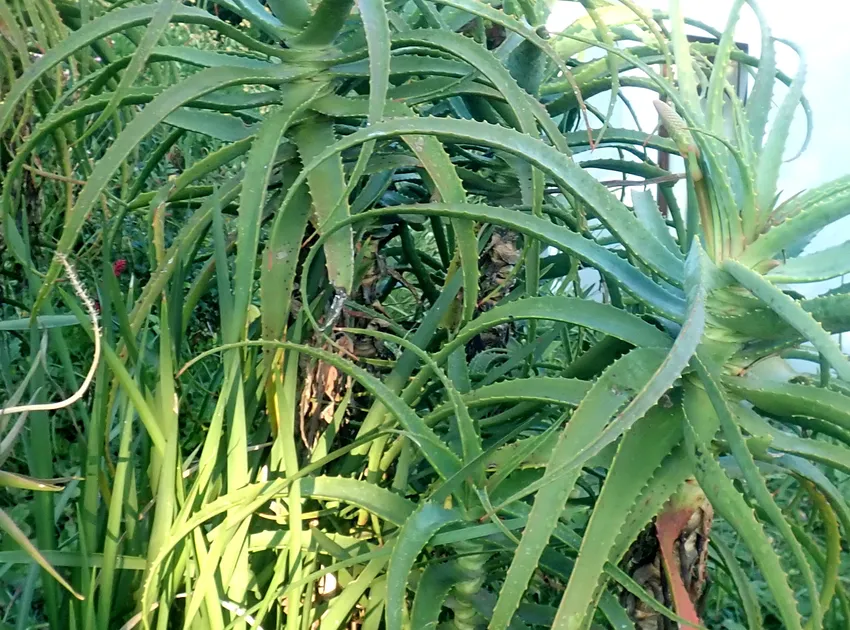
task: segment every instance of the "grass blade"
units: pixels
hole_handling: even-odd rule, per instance
[[[18,544],[28,556],[29,558],[40,566],[52,577],[67,590],[78,599],[82,600],[83,596],[76,592],[71,586],[53,567],[17,526],[11,518],[4,510],[0,509],[0,528],[8,534],[12,540]]]

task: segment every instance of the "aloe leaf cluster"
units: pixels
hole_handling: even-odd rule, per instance
[[[17,586],[1,623],[56,628],[343,628],[687,628],[729,621],[748,628],[838,628],[850,625],[850,602],[839,574],[850,529],[844,480],[850,472],[850,362],[835,335],[850,329],[850,303],[845,285],[805,298],[793,286],[844,278],[848,244],[809,254],[810,239],[850,213],[850,177],[790,196],[778,181],[794,117],[811,122],[802,57],[793,78],[776,67],[774,39],[755,0],[737,0],[723,32],[686,18],[678,0],[655,14],[630,1],[581,0],[585,15],[559,34],[545,30],[550,4],[533,0],[202,0],[187,2],[0,0],[0,370],[6,391],[0,411],[0,573]],[[659,116],[659,130],[620,126],[637,90],[649,95]],[[763,32],[759,59],[735,46],[735,25],[743,11],[754,11]],[[731,63],[753,77],[746,100],[728,80]],[[587,101],[607,94],[607,112]]]

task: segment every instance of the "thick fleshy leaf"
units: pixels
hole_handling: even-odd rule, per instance
[[[606,561],[617,562],[610,555],[615,542],[621,534],[623,506],[636,503],[644,488],[673,449],[682,439],[682,422],[681,409],[671,404],[671,408],[657,407],[628,431],[619,446],[582,539],[581,549],[558,610],[557,622],[566,628],[581,627],[597,594]]]
[[[757,15],[761,32],[761,46],[757,72],[752,91],[747,100],[746,111],[749,124],[749,133],[753,139],[754,149],[760,153],[771,107],[776,68],[774,42],[770,28],[762,11],[754,0],[749,0],[749,4]]]
[[[691,385],[685,392],[685,410],[688,421],[685,426],[685,440],[694,463],[694,473],[697,481],[709,500],[716,513],[723,517],[736,531],[751,552],[771,592],[785,626],[789,628],[801,629],[802,625],[794,593],[789,585],[786,573],[763,527],[748,504],[729,478],[710,450],[709,442],[720,425],[706,393]]]
[[[783,284],[816,282],[831,279],[845,274],[850,273],[850,243],[843,243],[824,250],[790,259],[783,264],[770,270],[765,276],[771,282]]]
[[[286,129],[292,122],[298,110],[281,108],[268,117],[260,130],[248,156],[240,197],[238,235],[237,239],[238,251],[235,265],[233,319],[225,337],[226,342],[234,342],[242,336],[246,322],[248,306],[251,301],[262,213],[268,193],[268,187],[272,172],[271,167],[275,159],[280,141]]]
[[[396,206],[390,209],[373,210],[359,214],[351,220],[363,220],[391,214],[409,214],[432,215],[483,221],[507,227],[537,239],[562,251],[576,255],[580,259],[608,275],[625,289],[662,314],[677,321],[681,320],[686,304],[674,288],[658,284],[622,258],[609,250],[565,227],[554,224],[544,219],[502,207],[467,204],[457,206],[446,204],[422,204],[415,206]]]
[[[576,379],[568,379],[552,377],[532,377],[534,378],[505,380],[478,388],[462,396],[463,404],[469,408],[493,405],[508,404],[531,401],[542,403],[553,403],[572,406],[578,405],[591,386],[589,382]],[[453,411],[452,403],[446,403],[436,409],[424,419],[428,425],[432,425],[451,415]]]
[[[315,224],[320,234],[349,217],[349,205],[345,194],[346,188],[341,157],[337,155],[319,165],[307,175],[307,182],[313,203]],[[325,241],[324,250],[329,277],[333,285],[347,294],[351,292],[354,269],[354,251],[352,230],[350,225],[335,230]],[[303,163],[308,163],[326,147],[334,143],[336,139],[331,120],[319,120],[301,124],[295,135],[295,140]]]
[[[802,574],[812,603],[811,627],[822,627],[822,613],[817,602],[818,597],[813,572],[800,544],[794,535],[788,521],[775,501],[764,479],[756,466],[752,455],[720,385],[719,380],[713,370],[697,358],[696,363],[696,371],[705,388],[718,419],[722,432],[726,438],[733,456],[741,469],[749,491],[754,497],[757,503],[780,533],[792,552],[798,568]]]
[[[649,191],[631,191],[632,199],[636,215],[641,221],[666,248],[678,256],[682,254],[680,250],[670,233],[669,229],[659,208],[657,203]]]
[[[691,115],[698,120],[702,120],[703,116],[697,89],[697,79],[694,67],[694,59],[691,54],[686,32],[684,18],[682,11],[682,3],[678,0],[670,0],[670,19],[672,23],[671,37],[672,41],[672,49],[676,63],[677,77],[683,101],[687,106]]]
[[[809,313],[802,309],[795,300],[772,285],[759,274],[735,261],[727,260],[722,267],[768,306],[788,324],[798,331],[803,337],[812,343],[844,380],[850,380],[850,361],[836,342]]]
[[[850,430],[850,397],[835,391],[801,384],[777,382],[754,378],[725,377],[724,384],[763,411],[780,417],[798,415],[822,418],[846,430]]]
[[[401,529],[395,543],[388,570],[388,582],[386,616],[387,628],[393,630],[401,630],[408,576],[418,555],[431,538],[444,526],[461,520],[457,513],[426,501],[414,512]]]
[[[771,221],[779,221],[747,248],[741,257],[739,262],[752,268],[764,261],[775,257],[783,250],[790,248],[798,241],[811,235],[850,213],[850,176],[845,176],[796,196],[786,202],[775,211],[775,216]]]
[[[347,148],[373,140],[403,135],[434,135],[446,139],[474,141],[522,158],[551,176],[556,182],[591,207],[609,229],[656,271],[664,277],[681,283],[682,277],[681,264],[676,256],[649,234],[627,207],[610,194],[604,186],[572,161],[564,159],[563,154],[548,145],[512,130],[478,122],[450,119],[409,118],[370,125],[367,129],[349,135],[305,166],[306,171],[316,167],[323,161]]]
[[[634,393],[646,384],[646,378],[663,362],[666,352],[656,348],[635,349],[606,370],[593,386],[574,413],[552,451],[540,489],[536,495],[526,528],[507,574],[489,625],[490,629],[507,628],[517,608],[524,592],[564,508],[567,499],[581,471],[575,466],[567,471],[563,470],[563,463],[574,461],[597,437],[605,426],[604,419],[610,418],[627,402]]]
[[[206,111],[193,111],[186,108],[181,108],[168,115],[163,122],[183,130],[197,132],[225,142],[235,142],[252,136],[257,133],[258,129],[256,125],[247,124],[238,118],[224,114]]]
[[[737,407],[735,411],[736,420],[745,431],[752,436],[754,444],[758,444],[758,448],[768,448],[802,457],[828,466],[832,468],[850,472],[850,449],[824,440],[803,438],[776,428],[751,409],[744,407]]]
[[[453,561],[439,564],[432,564],[426,567],[417,583],[415,596],[410,617],[410,625],[413,630],[429,630],[437,627],[443,603],[454,585],[461,577],[460,570]]]
[[[759,161],[756,181],[758,193],[757,205],[763,212],[767,212],[773,203],[776,193],[780,167],[784,156],[784,151],[794,114],[801,101],[806,74],[806,66],[801,52],[794,44],[790,46],[798,53],[799,61],[797,73],[791,86],[776,113]]]
[[[118,108],[123,92],[134,84],[144,68],[151,51],[166,30],[172,15],[181,3],[176,0],[165,0],[159,2],[142,38],[121,78],[119,85],[113,92],[109,103],[96,119],[77,140],[78,144],[82,142],[102,125]]]

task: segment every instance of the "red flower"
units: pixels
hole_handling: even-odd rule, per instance
[[[113,267],[113,272],[116,277],[121,275],[125,271],[127,267],[127,263],[126,259],[119,259],[114,262]]]

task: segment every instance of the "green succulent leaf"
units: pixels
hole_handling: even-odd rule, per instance
[[[610,557],[616,539],[623,534],[629,537],[633,534],[623,532],[621,518],[624,504],[635,504],[646,486],[670,453],[682,439],[681,409],[671,403],[671,408],[656,407],[627,431],[619,445],[582,540],[582,545],[555,620],[561,628],[581,627],[590,611],[604,579],[603,566],[608,560],[615,564],[620,558]]]
[[[427,543],[440,529],[451,523],[460,521],[460,515],[429,502],[424,502],[405,523],[398,535],[388,569],[388,583],[386,613],[387,628],[402,629],[402,621],[405,604],[405,593],[408,576],[416,558]]]

